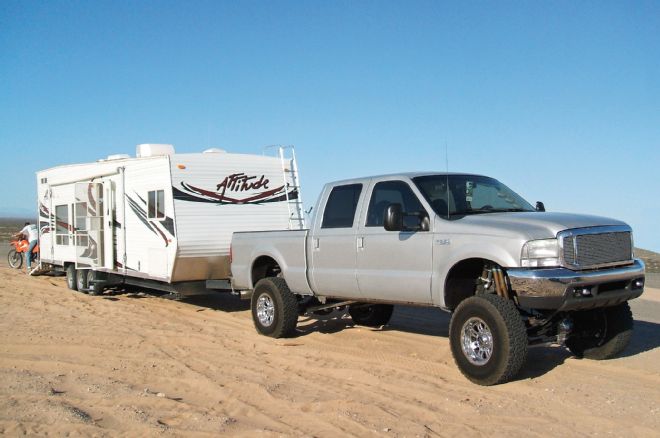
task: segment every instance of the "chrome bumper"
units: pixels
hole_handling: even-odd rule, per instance
[[[644,263],[637,259],[629,265],[599,270],[585,271],[574,271],[564,268],[536,269],[526,269],[514,268],[506,270],[512,292],[517,296],[520,306],[533,308],[570,310],[613,305],[639,296],[643,293],[644,273]],[[588,294],[581,293],[586,289]]]

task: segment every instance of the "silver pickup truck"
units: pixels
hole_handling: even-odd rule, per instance
[[[576,356],[603,360],[621,353],[632,337],[633,319],[627,301],[641,295],[644,287],[644,264],[633,256],[632,228],[620,221],[602,217],[547,212],[540,201],[535,207],[500,182],[490,177],[468,174],[412,173],[352,179],[325,185],[317,204],[311,229],[299,231],[250,232],[234,233],[232,241],[232,272],[234,289],[250,292],[253,320],[259,333],[277,338],[293,335],[299,315],[346,307],[356,325],[380,326],[388,323],[395,304],[439,307],[452,313],[449,331],[450,346],[457,365],[469,380],[486,386],[511,380],[525,363],[528,345],[556,343],[567,347]]]

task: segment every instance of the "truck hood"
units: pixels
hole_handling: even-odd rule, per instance
[[[478,228],[481,234],[522,235],[529,239],[543,239],[556,237],[557,233],[563,230],[569,229],[600,226],[628,226],[624,222],[610,218],[588,215],[548,212],[509,212],[505,213],[495,213],[466,216],[453,222],[457,224]]]

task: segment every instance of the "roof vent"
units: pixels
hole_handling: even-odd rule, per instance
[[[130,157],[130,155],[126,154],[111,154],[113,155],[109,155],[106,159],[108,161],[112,160],[116,160],[129,159]]]
[[[222,149],[216,148],[210,148],[205,150],[204,149],[203,153],[226,153],[226,151]]]
[[[136,155],[138,158],[156,156],[162,156],[173,155],[175,152],[173,145],[167,144],[141,144],[136,146]]]

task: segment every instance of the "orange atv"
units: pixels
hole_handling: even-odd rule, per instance
[[[19,269],[22,267],[24,260],[23,254],[28,252],[29,247],[29,243],[25,238],[19,237],[21,238],[14,238],[9,241],[12,247],[9,251],[8,256],[8,263],[12,268]],[[37,244],[33,250],[32,262],[38,262],[39,256],[39,245]]]

